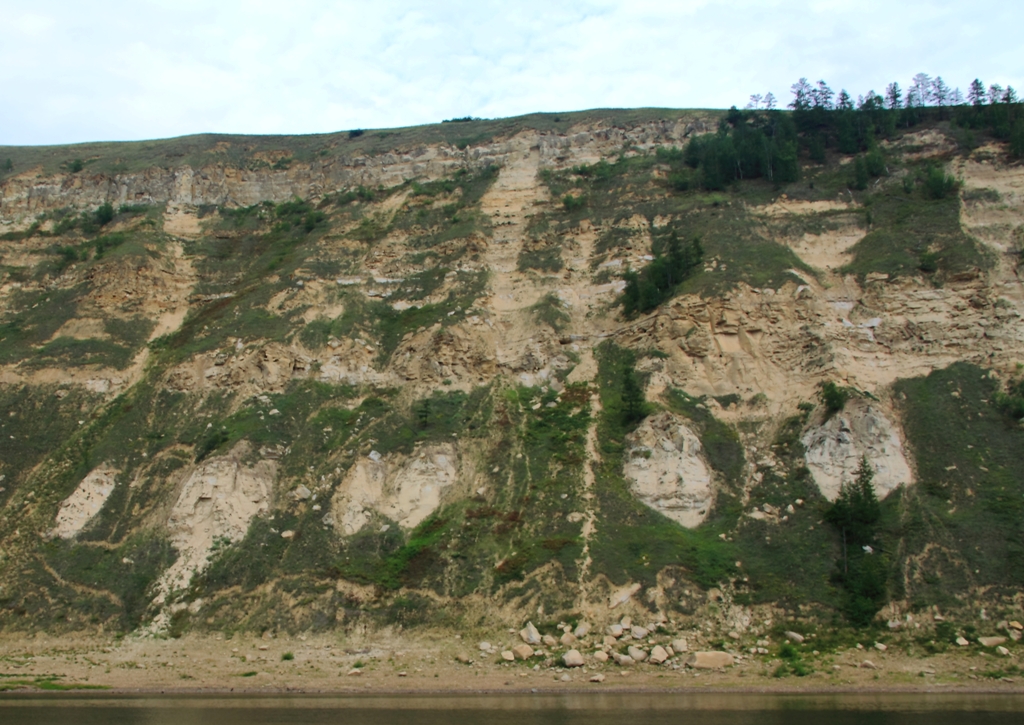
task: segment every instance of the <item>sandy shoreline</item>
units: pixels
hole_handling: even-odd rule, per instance
[[[249,634],[232,637],[188,635],[180,639],[141,637],[109,638],[75,635],[30,637],[0,634],[0,691],[12,694],[53,690],[121,696],[193,694],[224,695],[376,695],[419,696],[452,694],[617,693],[850,694],[893,693],[1024,694],[1024,677],[1017,675],[1017,653],[998,658],[979,649],[954,650],[928,657],[911,657],[892,647],[885,651],[855,648],[808,657],[808,675],[776,677],[780,661],[771,655],[739,658],[735,666],[719,670],[696,670],[683,666],[640,664],[624,667],[587,658],[585,667],[564,668],[556,657],[509,663],[492,653],[481,653],[477,642],[437,635],[411,637],[377,633],[358,636],[331,634],[263,639]]]

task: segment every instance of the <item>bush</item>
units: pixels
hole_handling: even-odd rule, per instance
[[[78,173],[84,169],[84,162],[80,159],[75,159],[70,163],[68,168],[71,173]]]
[[[567,193],[562,199],[563,206],[567,212],[573,212],[582,209],[588,204],[585,196],[581,195],[577,197]]]
[[[850,395],[849,389],[837,385],[831,381],[827,381],[821,385],[819,395],[820,399],[826,410],[827,417],[830,417],[836,413],[842,411],[849,399]]]
[[[925,180],[925,190],[928,198],[937,200],[945,198],[959,189],[959,182],[952,176],[948,174],[940,167],[934,166],[928,170]]]

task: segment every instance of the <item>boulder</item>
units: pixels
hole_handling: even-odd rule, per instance
[[[636,661],[631,657],[627,655],[623,655],[618,653],[613,653],[612,657],[613,657],[617,665],[624,666],[633,665]]]
[[[1009,656],[1009,650],[1003,646],[997,646],[996,651],[999,655],[1004,656]]]
[[[671,645],[673,650],[677,653],[682,653],[688,651],[688,644],[686,640],[682,639],[677,639],[672,641]]]
[[[501,651],[501,656],[504,661],[511,662],[515,660],[515,656],[513,652],[508,650]]]
[[[582,622],[578,624],[573,633],[575,637],[580,638],[584,637],[588,635],[591,629],[591,625],[586,622]]]
[[[529,644],[523,643],[512,648],[512,652],[515,658],[521,660],[525,660],[534,655],[534,649]]]
[[[618,638],[622,636],[623,632],[623,628],[621,624],[616,623],[609,626],[607,631],[611,637]]]
[[[873,669],[871,670],[877,669],[877,666],[870,660],[865,659],[860,663],[859,667],[866,669]]]
[[[491,650],[491,646],[489,642],[483,641],[478,644],[478,648],[480,651],[487,652]]]
[[[985,647],[995,647],[1004,644],[1007,640],[1007,638],[1002,636],[988,636],[986,637],[979,637],[978,642]]]
[[[596,651],[593,656],[594,660],[600,663],[606,663],[609,659],[608,654],[603,651]]]
[[[525,643],[531,645],[541,644],[541,635],[531,620],[519,633],[520,636]]]
[[[563,655],[563,662],[566,667],[582,667],[584,664],[584,659],[581,653],[575,649],[571,649]]]
[[[560,639],[561,644],[566,647],[570,647],[574,645],[577,641],[577,637],[569,632],[565,632]]]
[[[731,666],[735,663],[733,656],[727,652],[717,651],[699,651],[691,654],[686,662],[687,666],[697,669],[716,669]]]
[[[463,653],[459,653],[461,654],[456,655],[455,659],[459,662],[463,664],[471,664],[473,661],[469,656]]]
[[[589,678],[589,682],[598,683],[602,683],[605,679],[605,675],[600,673],[594,675]]]
[[[885,644],[876,642],[874,645],[875,649],[881,652],[885,652],[887,650],[887,646]]]
[[[784,636],[790,641],[797,644],[803,643],[805,638],[801,634],[791,631],[785,631]]]
[[[638,640],[646,638],[649,634],[649,630],[643,627],[639,626],[631,626],[630,633],[634,639],[638,639]]]
[[[669,658],[669,654],[664,647],[663,649],[660,645],[653,648],[650,655],[650,661],[654,664],[662,664]]]
[[[617,639],[610,635],[604,636],[602,641],[604,645],[609,646],[613,646],[617,644]]]
[[[543,644],[548,647],[553,647],[557,645],[558,641],[555,637],[549,634],[545,634],[542,638]]]
[[[641,662],[647,659],[648,655],[645,651],[635,646],[629,646],[627,650],[628,654],[633,660],[637,662]]]
[[[961,636],[958,636],[955,641],[958,646],[967,646],[970,644],[968,640]]]
[[[1019,631],[1024,630],[1024,626],[1018,621],[1014,620],[1009,622],[1009,627]]]

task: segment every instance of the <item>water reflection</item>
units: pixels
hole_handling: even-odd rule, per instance
[[[315,725],[642,725],[820,725],[827,720],[828,725],[1013,725],[1022,722],[1024,695],[896,694],[881,693],[818,695],[588,693],[584,694],[381,696],[204,696],[116,697],[97,695],[8,695],[0,698],[0,724],[11,725],[85,725],[119,723],[130,725],[261,725],[301,723]]]

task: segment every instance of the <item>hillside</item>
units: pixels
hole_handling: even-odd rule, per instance
[[[860,626],[940,650],[960,635],[1016,634],[1004,621],[1024,619],[1024,385],[1024,289],[1017,271],[1024,234],[1024,169],[1000,139],[935,113],[866,137],[851,150],[785,126],[774,115],[647,109],[446,122],[431,127],[300,137],[201,136],[150,142],[0,150],[0,257],[0,628],[9,632],[294,633],[374,628],[501,631],[532,621],[545,633],[586,621],[598,631],[627,615],[710,646],[751,647],[779,629],[841,633]],[[741,145],[758,125],[779,151],[759,172],[715,180],[716,143]],[[867,531],[844,529],[832,502],[865,472],[880,503]]]

